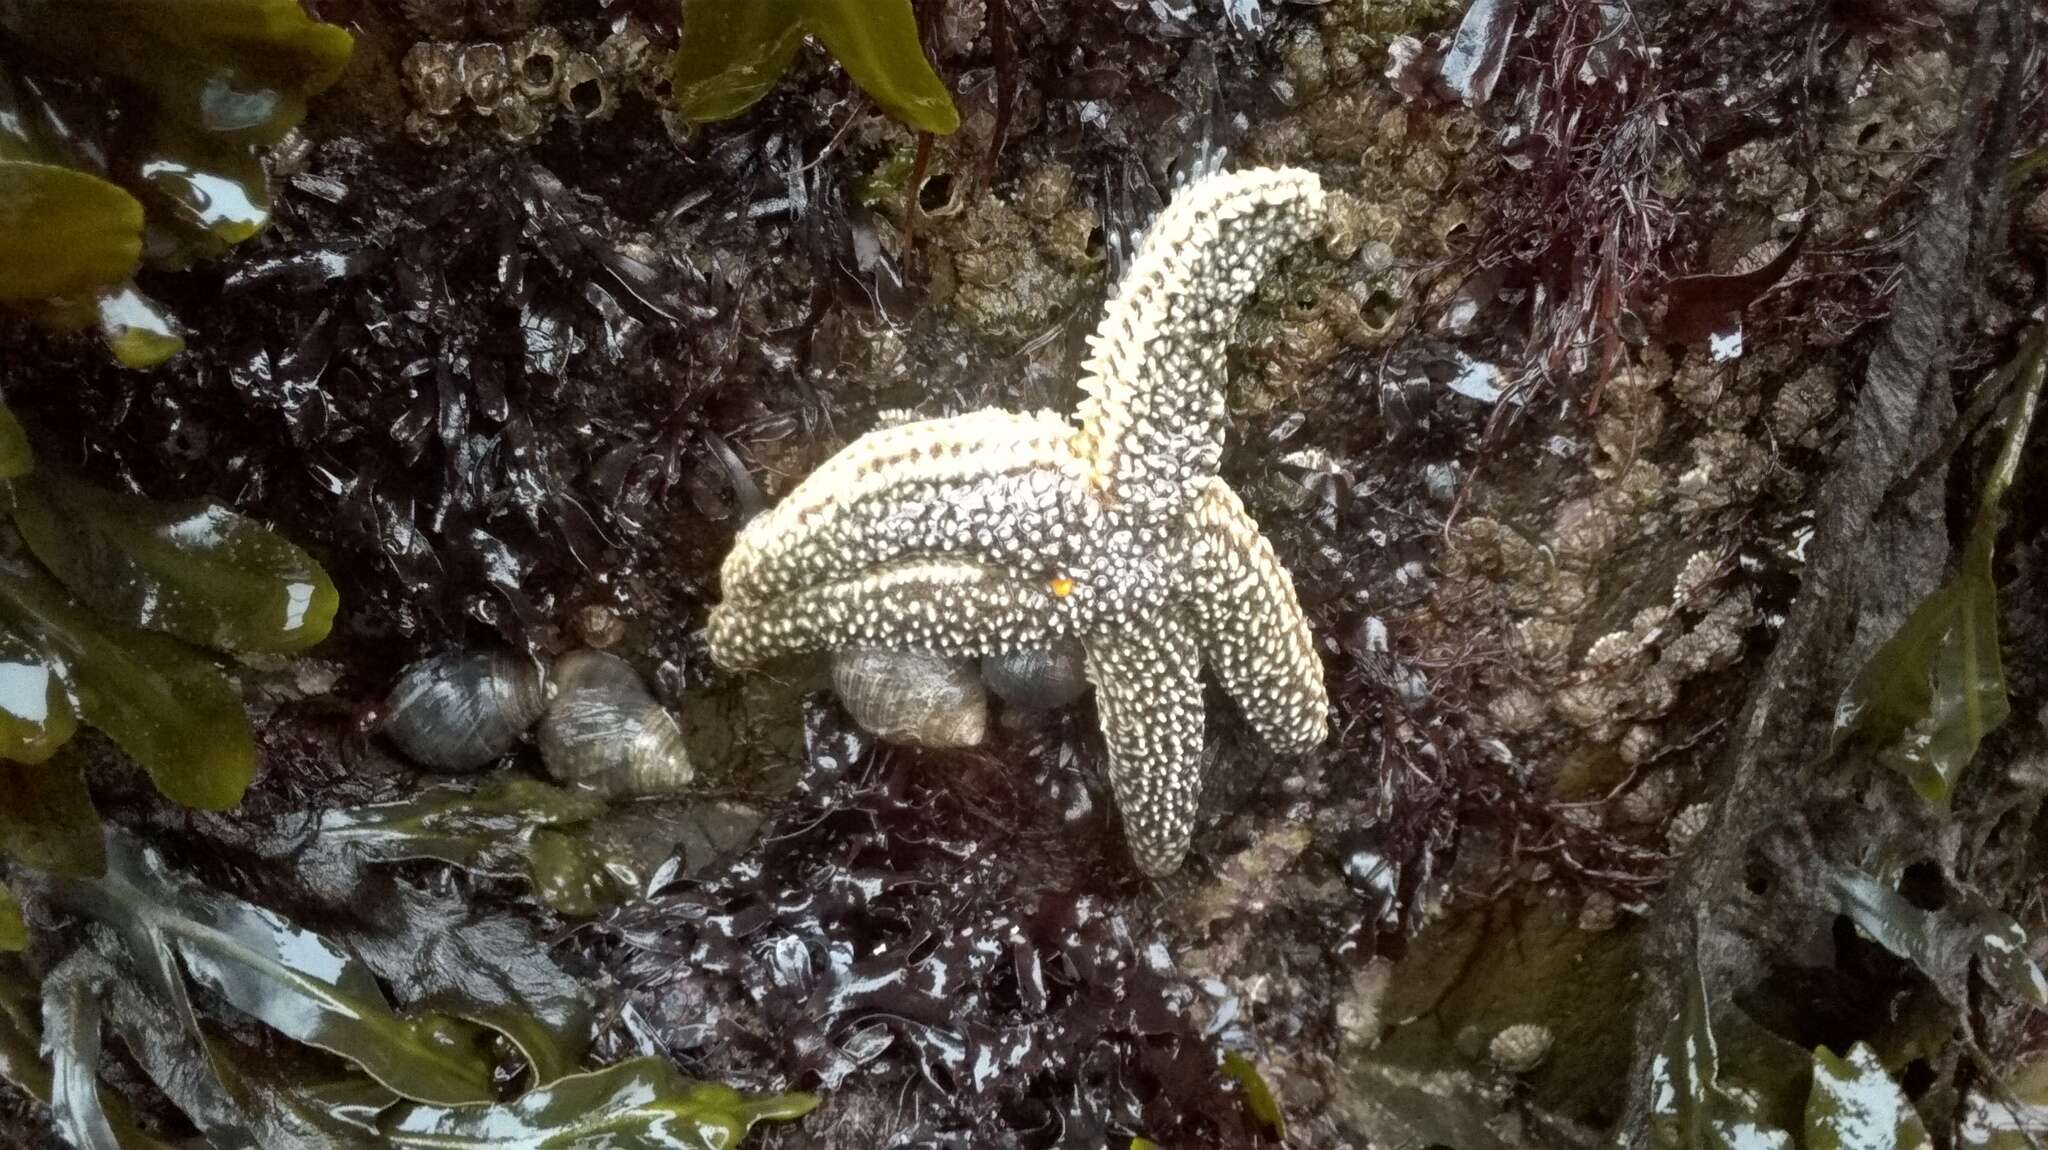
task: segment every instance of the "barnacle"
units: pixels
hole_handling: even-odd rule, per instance
[[[544,26],[535,29],[514,44],[509,54],[513,79],[523,94],[534,100],[552,99],[561,81],[562,65],[570,50],[561,33],[555,28]]]
[[[406,89],[419,110],[431,116],[444,116],[454,113],[463,96],[463,83],[459,73],[460,57],[454,45],[434,42],[420,42],[410,47],[401,63],[401,75]]]
[[[511,85],[510,67],[505,47],[492,43],[477,43],[464,46],[458,58],[457,72],[463,92],[479,112],[489,114],[506,94]]]
[[[849,76],[889,114],[920,130],[948,135],[959,127],[959,113],[918,43],[915,17],[908,0],[687,0],[672,76],[677,108],[686,120],[701,122],[735,117],[763,97],[793,61],[806,34],[816,37],[845,68]]]
[[[597,58],[588,53],[576,52],[563,60],[558,97],[564,110],[571,115],[583,120],[602,120],[610,117],[617,107],[616,84],[600,66]]]
[[[257,150],[277,143],[304,115],[307,99],[335,82],[353,51],[347,32],[310,19],[295,0],[224,0],[200,6],[153,0],[19,0],[0,8],[0,45],[8,62],[0,74],[0,302],[49,300],[40,317],[59,329],[97,324],[117,360],[131,367],[153,366],[183,346],[173,323],[128,282],[147,247],[151,263],[173,267],[219,253],[257,233],[268,219],[269,189]],[[79,106],[102,107],[109,99],[123,108],[119,115],[76,115]]]

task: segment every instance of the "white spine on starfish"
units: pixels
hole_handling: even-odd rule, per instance
[[[972,551],[977,560],[1032,571],[1053,569],[1071,562],[1062,545],[1076,534],[1069,522],[1085,492],[1086,465],[1071,451],[1072,424],[1048,411],[1023,416],[993,409],[872,431],[841,450],[741,532],[721,569],[722,595],[727,602],[760,601],[900,558]]]
[[[1159,877],[1178,869],[1192,839],[1203,785],[1204,711],[1199,673],[1200,655],[1192,632],[1168,611],[1144,623],[1090,643],[1087,654],[1087,675],[1094,687],[1108,755],[1108,773],[1134,860],[1145,873]]]
[[[1285,753],[1306,750],[1320,743],[1328,732],[1328,702],[1321,661],[1288,573],[1230,486],[1214,477],[1205,486],[1190,518],[1194,537],[1185,571],[1184,605],[1193,622],[1204,660],[1222,687],[1236,700],[1251,725],[1273,749]]]
[[[967,560],[927,560],[868,569],[844,580],[811,586],[766,602],[722,603],[711,612],[706,633],[713,659],[727,667],[753,667],[791,654],[859,645],[953,656],[973,656],[1049,644],[1068,633],[1066,619],[1046,585]]]
[[[1223,444],[1227,363],[1225,338],[1260,281],[1281,258],[1312,234],[1323,213],[1324,196],[1318,176],[1300,169],[1255,169],[1208,177],[1182,190],[1153,223],[1098,325],[1084,372],[1076,451],[1094,463],[1096,484],[1115,507],[1140,517],[1163,518],[1184,509],[1197,493],[1194,486],[1215,473]]]

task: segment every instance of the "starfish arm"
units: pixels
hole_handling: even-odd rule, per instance
[[[1109,775],[1134,860],[1145,873],[1159,877],[1177,869],[1190,845],[1203,783],[1204,715],[1197,646],[1191,631],[1179,621],[1161,618],[1089,643],[1086,672],[1096,691],[1099,714],[1109,756]]]
[[[1181,594],[1208,667],[1270,747],[1282,752],[1304,751],[1322,742],[1328,730],[1328,703],[1321,660],[1287,571],[1234,492],[1222,479],[1211,479],[1191,513],[1192,545]]]
[[[707,629],[711,653],[720,665],[734,668],[755,666],[788,654],[853,646],[873,646],[946,655],[980,655],[1022,647],[1050,645],[1062,632],[1056,598],[1044,583],[974,562],[959,560],[919,560],[873,569],[851,578],[809,587],[765,601],[727,601],[712,610]]]
[[[846,577],[850,573],[912,557],[958,556],[1023,570],[1060,566],[1062,545],[1076,536],[1067,523],[1085,490],[1085,466],[1071,451],[1072,425],[1051,413],[1024,415],[988,410],[951,418],[926,420],[871,432],[848,445],[741,532],[721,569],[721,585],[727,602],[759,602]]]
[[[1162,519],[1186,508],[1195,482],[1214,474],[1222,450],[1225,416],[1226,340],[1241,310],[1271,267],[1312,233],[1324,209],[1319,177],[1300,169],[1256,169],[1208,177],[1183,189],[1150,227],[1091,340],[1092,354],[1085,367],[1076,450],[1093,462],[1097,486],[1113,504]]]

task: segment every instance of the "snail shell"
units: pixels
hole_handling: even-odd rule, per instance
[[[484,767],[511,750],[546,708],[550,690],[545,667],[535,660],[500,651],[464,654],[452,653],[433,656],[406,669],[387,697],[382,729],[409,758],[428,768],[448,772],[468,772]]]
[[[542,719],[537,738],[543,761],[553,778],[613,796],[634,796],[673,793],[689,782],[695,773],[676,721],[653,696],[640,676],[625,660],[603,652],[579,651],[561,658],[555,668],[556,695]]]
[[[1066,642],[1051,648],[1029,648],[987,656],[981,660],[981,674],[989,689],[1005,702],[1013,706],[1040,709],[1056,709],[1074,702],[1087,692],[1090,685],[1085,674],[1085,655],[1079,643]]]
[[[929,747],[959,747],[980,744],[987,730],[987,692],[973,660],[874,648],[855,648],[842,651],[834,659],[833,676],[836,692],[857,723],[885,740]]]

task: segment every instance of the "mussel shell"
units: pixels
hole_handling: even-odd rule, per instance
[[[611,796],[638,796],[674,793],[695,776],[678,724],[648,689],[638,672],[622,659],[602,652],[582,651],[561,658],[555,669],[556,695],[541,721],[537,739],[546,770],[560,782],[586,787]]]
[[[1039,709],[1056,709],[1071,704],[1087,692],[1090,686],[1085,674],[1085,657],[1081,644],[1069,642],[1050,648],[1028,648],[982,657],[981,674],[990,691],[1011,706]]]
[[[545,667],[536,660],[501,651],[473,653],[449,653],[427,658],[404,671],[387,697],[381,729],[410,759],[428,768],[448,773],[480,770],[511,750],[547,707],[549,686]]]
[[[974,660],[874,648],[855,648],[838,652],[833,665],[834,687],[851,716],[864,728],[889,741],[931,747],[958,747],[978,745],[986,735],[988,714],[987,692]]]

